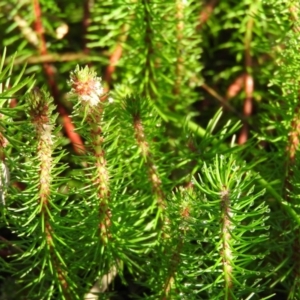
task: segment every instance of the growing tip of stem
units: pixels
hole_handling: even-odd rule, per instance
[[[104,89],[101,82],[101,78],[97,76],[96,72],[90,70],[88,66],[81,68],[78,65],[75,70],[76,71],[71,72],[70,77],[69,84],[71,88],[70,94],[77,96],[79,101],[83,104],[88,104],[92,106],[96,106],[100,103],[101,99],[104,95]]]

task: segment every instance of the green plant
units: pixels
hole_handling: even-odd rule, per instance
[[[0,2],[0,21],[3,50],[0,67],[1,98],[0,115],[1,206],[0,233],[1,299],[277,299],[300,299],[299,232],[299,88],[299,5],[292,1],[213,1],[200,4],[196,1],[85,1],[66,2],[34,0],[31,7],[26,1]]]

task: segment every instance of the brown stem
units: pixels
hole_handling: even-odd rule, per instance
[[[109,60],[109,64],[106,69],[104,79],[108,86],[110,85],[112,77],[112,74],[115,72],[117,63],[121,57],[123,49],[122,50],[122,46],[119,42],[116,47]],[[107,88],[108,89],[104,92],[108,92],[109,89]]]
[[[57,105],[59,114],[62,116],[63,124],[64,130],[65,128],[66,133],[70,140],[74,150],[76,153],[81,154],[84,150],[84,146],[81,138],[74,130],[74,126],[66,110],[59,101],[59,92],[58,87],[55,80],[54,68],[51,64],[47,63],[43,63],[43,68],[47,78],[49,87],[55,103]],[[33,4],[35,16],[35,30],[39,38],[39,49],[40,55],[47,55],[47,50],[46,43],[44,35],[44,30],[41,17],[42,13],[41,12],[40,5],[38,0],[33,0]]]
[[[172,255],[169,268],[167,280],[165,282],[162,295],[163,295],[161,299],[163,300],[168,299],[168,297],[173,285],[177,269],[181,259],[180,256],[181,250],[182,252],[183,243],[182,239],[180,239],[177,245],[176,249]]]
[[[122,34],[113,52],[110,56],[109,60],[109,64],[106,69],[105,71],[104,80],[106,82],[107,86],[105,90],[106,93],[107,91],[108,93],[110,84],[111,84],[112,76],[116,69],[116,65],[120,59],[122,55],[123,49],[122,44],[126,41],[128,36],[126,33],[129,29],[129,24],[128,26],[127,24],[122,26],[122,31],[121,29]]]
[[[224,186],[220,194],[221,198],[221,202],[222,220],[221,219],[222,227],[222,249],[221,253],[223,261],[223,265],[225,285],[225,289],[228,294],[227,295],[226,299],[231,299],[231,295],[230,291],[233,287],[232,276],[232,253],[230,245],[231,236],[230,229],[232,225],[230,218],[231,211],[230,207],[230,203],[229,190]]]
[[[111,238],[111,234],[109,228],[111,225],[111,211],[109,207],[109,199],[110,195],[109,182],[109,173],[106,165],[107,163],[105,156],[105,152],[103,148],[103,144],[104,140],[102,133],[102,129],[100,125],[102,115],[103,111],[102,107],[98,106],[91,108],[90,106],[87,119],[91,129],[90,133],[93,144],[93,154],[96,160],[96,178],[94,182],[98,190],[99,208],[99,229],[101,238],[104,243],[108,243],[108,238]]]
[[[215,90],[206,84],[204,82],[201,86],[205,91],[216,99],[220,104],[239,117],[239,119],[244,120],[244,116],[242,115],[238,112],[236,110],[230,103],[228,103],[227,99],[223,97]]]
[[[244,78],[245,79],[244,84],[245,94],[245,98],[243,110],[243,114],[246,119],[252,114],[253,106],[253,100],[254,82],[253,77],[251,73],[252,67],[253,69],[252,62],[251,49],[252,33],[254,25],[254,18],[250,15],[246,26],[245,41],[245,64],[246,74]],[[248,139],[249,129],[248,122],[244,120],[243,126],[240,132],[238,140],[238,144],[244,144]],[[255,12],[250,8],[251,15]],[[257,5],[255,2],[253,5]]]
[[[206,23],[212,13],[214,8],[216,5],[218,1],[216,0],[211,0],[210,2],[206,4],[201,13],[199,19],[199,26],[198,24],[197,28],[199,31],[203,25],[204,24]]]
[[[149,97],[154,100],[155,94],[155,90],[154,90],[152,85],[155,84],[155,76],[153,67],[152,62],[152,57],[154,53],[153,36],[152,22],[152,18],[150,9],[151,5],[151,1],[149,0],[142,0],[143,5],[144,9],[145,34],[144,43],[146,47],[146,60],[144,68],[144,72],[143,76],[145,81],[145,84],[143,92],[143,96],[148,97]]]
[[[36,88],[32,91],[31,98],[28,100],[30,108],[29,112],[31,117],[32,122],[35,128],[38,143],[37,146],[37,157],[39,160],[39,200],[41,209],[40,212],[41,218],[44,223],[44,233],[46,239],[51,262],[55,268],[58,280],[67,299],[70,299],[69,295],[68,286],[65,273],[61,268],[61,264],[55,250],[55,246],[53,230],[50,219],[51,204],[51,188],[52,176],[51,172],[53,163],[52,158],[52,147],[53,143],[52,136],[52,126],[50,119],[51,112],[50,107],[49,100],[45,93]]]
[[[157,171],[157,168],[153,160],[149,145],[145,137],[144,128],[142,124],[142,122],[139,116],[135,116],[133,120],[133,124],[135,132],[135,137],[140,149],[148,169],[148,173],[152,188],[156,198],[158,207],[164,210],[165,206],[165,197],[162,188],[160,177]]]
[[[85,61],[92,60],[92,57],[82,52],[75,53],[71,52],[66,52],[68,53],[47,53],[42,55],[38,54],[34,56],[24,58],[20,57],[21,58],[16,58],[13,65],[24,64],[25,61],[28,64],[35,64],[61,62],[75,61],[73,62],[81,61]],[[103,51],[100,55],[107,56],[107,52]],[[10,61],[8,58],[6,62],[7,65]]]

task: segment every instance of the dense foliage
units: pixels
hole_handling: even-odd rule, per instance
[[[0,299],[271,299],[300,299],[300,262],[299,149],[300,134],[299,75],[300,8],[298,1],[278,0],[174,1],[130,0],[59,1],[53,0],[0,1],[0,36],[2,43],[0,70],[0,288]]]

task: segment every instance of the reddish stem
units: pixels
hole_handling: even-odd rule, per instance
[[[206,23],[212,13],[214,8],[216,5],[218,1],[217,0],[213,0],[208,3],[207,3],[200,14],[199,21],[199,26],[198,24],[197,28],[199,31],[205,22]]]
[[[245,98],[243,110],[243,114],[246,120],[252,113],[253,107],[253,101],[254,81],[251,72],[253,65],[251,53],[251,49],[252,33],[254,25],[254,21],[253,17],[249,17],[246,28],[245,41],[245,65],[246,73],[244,79]],[[249,125],[247,121],[245,121],[241,130],[238,140],[238,144],[243,144],[248,140],[249,130]]]
[[[75,127],[72,122],[66,110],[59,101],[59,91],[55,79],[54,68],[51,64],[47,63],[43,63],[43,68],[47,78],[49,87],[55,103],[57,107],[59,113],[62,117],[63,122],[63,126],[68,137],[69,138],[74,150],[78,154],[82,154],[84,151],[84,146],[81,137],[74,131]],[[41,18],[42,13],[41,12],[40,5],[38,0],[33,0],[33,4],[35,16],[35,30],[39,38],[39,49],[40,55],[47,55],[47,50],[43,26]]]
[[[104,77],[104,81],[107,83],[107,87],[105,89],[106,94],[109,90],[109,88],[112,78],[112,74],[115,72],[117,63],[120,59],[122,55],[123,50],[122,43],[126,41],[127,37],[126,31],[127,33],[128,29],[128,26],[126,25],[124,25],[122,29],[122,36],[121,36],[117,45],[110,57],[109,62],[109,64],[106,69]]]
[[[109,85],[111,81],[112,75],[115,71],[117,62],[118,62],[121,57],[122,53],[122,49],[123,51],[121,44],[119,43],[113,53],[110,57],[109,64],[106,69],[105,73],[105,77],[104,77],[107,84]]]

